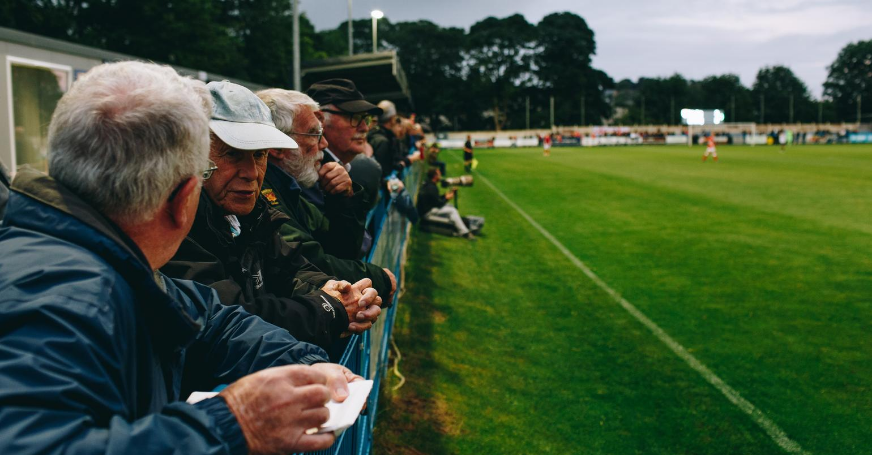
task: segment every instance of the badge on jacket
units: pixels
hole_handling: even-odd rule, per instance
[[[277,197],[274,193],[272,189],[263,189],[262,191],[262,195],[267,199],[271,206],[275,206],[279,205],[279,200],[278,202]]]

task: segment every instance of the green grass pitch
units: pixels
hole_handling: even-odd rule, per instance
[[[477,175],[486,178],[600,277],[781,429],[808,454],[872,454],[872,145],[788,147],[719,147],[720,162],[701,162],[702,147],[555,148],[547,159],[539,149],[476,150]],[[375,454],[786,454],[760,426],[678,357],[589,278],[481,179],[472,188],[459,189],[461,213],[486,216],[485,235],[475,242],[413,231],[406,271],[407,289],[400,302],[395,338],[403,356],[400,368],[408,382],[395,393],[389,388],[398,382],[392,376],[384,384],[375,434]],[[462,173],[459,151],[444,151],[452,177]]]

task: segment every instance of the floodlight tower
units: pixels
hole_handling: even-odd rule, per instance
[[[372,22],[373,49],[373,53],[377,53],[377,20],[384,17],[384,13],[379,10],[374,10],[371,12]]]

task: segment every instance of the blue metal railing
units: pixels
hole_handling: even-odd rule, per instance
[[[367,455],[371,452],[372,442],[372,434],[377,409],[379,388],[383,375],[387,368],[391,333],[396,316],[398,298],[402,284],[403,257],[406,244],[409,224],[404,215],[393,209],[393,200],[383,187],[380,192],[379,201],[367,217],[367,228],[372,230],[374,239],[372,248],[364,260],[390,269],[397,278],[397,290],[389,307],[383,312],[377,324],[362,334],[352,336],[339,362],[357,374],[374,381],[373,389],[368,400],[366,413],[360,416],[354,426],[346,430],[329,449],[315,453],[319,455]],[[407,191],[414,201],[424,172],[423,164],[416,163],[399,176],[404,182]]]

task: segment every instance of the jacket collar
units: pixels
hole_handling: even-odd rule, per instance
[[[266,174],[266,179],[276,183],[274,186],[280,187],[283,193],[288,190],[293,193],[299,194],[301,187],[295,178],[273,163],[268,163]]]
[[[225,218],[226,212],[209,198],[206,192],[202,190],[199,204],[193,227],[189,236],[196,241],[204,235],[217,239],[221,247],[227,247],[234,244],[234,240],[230,232],[229,223]],[[256,238],[264,236],[271,232],[276,230],[290,218],[280,211],[273,209],[263,196],[259,195],[254,209],[247,215],[238,217],[242,227],[243,235],[247,236],[252,235]]]
[[[13,193],[4,223],[40,232],[75,243],[103,258],[126,280],[133,290],[139,302],[145,302],[138,306],[156,343],[170,349],[187,346],[200,331],[202,322],[200,315],[191,313],[189,306],[184,306],[164,293],[155,281],[155,276],[141,250],[117,225],[54,179],[32,168],[25,166],[19,170],[12,184]]]

